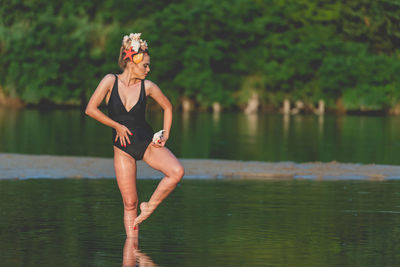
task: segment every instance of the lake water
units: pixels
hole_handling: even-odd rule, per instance
[[[248,116],[241,113],[193,113],[187,114],[175,113],[171,135],[166,145],[180,158],[228,159],[266,161],[274,162],[287,161],[301,162],[318,161],[327,162],[335,160],[341,162],[387,164],[400,165],[400,117],[388,116],[337,116],[331,115],[321,116],[307,115],[285,116],[277,114],[261,114]],[[29,109],[22,110],[0,109],[0,153],[12,153],[112,157],[111,129],[101,124],[77,110],[54,110],[44,111]],[[156,131],[162,128],[162,112],[148,113],[148,120]]]
[[[209,180],[184,180],[181,184],[140,228],[139,241],[140,253],[135,254],[142,266],[374,266],[400,266],[400,181],[373,182],[369,181],[331,181],[327,182],[304,180],[277,181]],[[114,179],[63,179],[59,180],[43,179],[18,180],[0,180],[0,266],[122,266],[125,238],[122,218],[123,214],[122,201]],[[158,180],[138,180],[139,199],[148,199]],[[133,252],[128,242],[126,252]]]
[[[400,181],[353,181],[271,180],[265,181],[243,180],[184,180],[147,221],[140,228],[139,251],[133,251],[133,243],[125,239],[122,201],[115,179],[30,179],[0,181],[0,266],[123,266],[128,266],[191,266],[400,266]],[[268,161],[272,162],[287,161],[301,162],[316,161],[332,161],[400,165],[400,117],[336,116],[285,116],[274,114],[247,115],[235,113],[200,113],[182,114],[176,113],[168,146],[179,158],[205,158]],[[0,109],[0,153],[12,153],[112,157],[111,130],[76,110],[57,110],[49,111]],[[157,184],[158,180],[138,180],[139,201],[147,200]],[[154,112],[148,114],[148,119],[156,131],[162,127],[162,115]]]

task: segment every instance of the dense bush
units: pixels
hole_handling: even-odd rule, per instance
[[[152,57],[152,73],[150,78],[159,84],[176,105],[184,96],[206,108],[217,102],[226,107],[244,106],[254,91],[260,96],[262,103],[276,107],[282,104],[283,99],[298,100],[313,104],[322,98],[332,109],[339,100],[344,109],[367,110],[387,110],[399,104],[400,100],[399,88],[400,2],[395,0],[368,1],[364,0],[347,1],[321,0],[234,0],[218,2],[209,0],[181,1],[172,1],[168,4],[160,0],[150,2],[119,0],[53,2],[33,0],[18,0],[3,3],[0,8],[0,89],[5,95],[18,97],[27,103],[49,102],[59,104],[85,105],[100,79],[109,72],[118,72],[117,60],[122,36],[131,32],[143,32],[143,38],[148,40]]]

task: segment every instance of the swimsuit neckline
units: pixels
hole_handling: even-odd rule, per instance
[[[129,111],[128,111],[124,105],[120,96],[119,91],[118,81],[119,79],[117,74],[116,76],[116,90],[118,97],[118,98],[126,113],[130,113],[138,104],[140,101],[142,94],[142,86],[143,80],[141,80],[140,91],[138,99],[135,105],[131,107]]]

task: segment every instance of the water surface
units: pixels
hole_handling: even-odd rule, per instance
[[[151,262],[159,266],[377,266],[400,266],[400,181],[371,182],[367,181],[331,181],[327,182],[304,180],[274,181],[228,180],[185,180],[140,228],[139,248]],[[0,262],[5,266],[121,266],[125,239],[122,218],[123,213],[121,197],[114,179],[64,179],[60,180],[42,179],[0,181]],[[142,201],[148,199],[158,180],[138,180],[139,197]]]
[[[180,158],[189,158],[250,160],[276,162],[285,161],[303,162],[316,161],[328,162],[335,160],[341,162],[386,164],[400,165],[398,153],[400,149],[400,117],[346,116],[335,116],[331,115],[321,116],[307,115],[285,116],[277,114],[259,114],[249,116],[241,113],[192,113],[188,114],[174,113],[171,136],[166,145]],[[0,153],[12,153],[112,157],[111,129],[101,124],[77,110],[38,110],[28,109],[22,110],[0,109]],[[162,128],[162,111],[148,113],[148,120],[156,131]]]

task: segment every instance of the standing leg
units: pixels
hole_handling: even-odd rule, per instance
[[[144,155],[143,160],[151,167],[164,173],[165,177],[162,179],[148,202],[142,202],[140,206],[141,213],[135,220],[134,225],[137,225],[149,217],[160,203],[173,191],[176,186],[181,180],[184,174],[184,168],[172,152],[165,147],[157,147],[150,145],[146,151]]]
[[[125,152],[114,146],[114,166],[118,185],[123,199],[124,209],[124,224],[127,237],[137,237],[137,230],[134,226],[134,221],[137,216],[137,206],[138,200],[136,186],[136,160],[131,157],[130,155]]]

